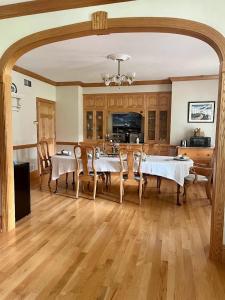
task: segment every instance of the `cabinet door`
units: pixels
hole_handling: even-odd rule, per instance
[[[162,93],[158,94],[158,100],[157,98],[159,109],[163,110],[167,110],[170,106],[171,94],[169,93]]]
[[[103,139],[104,135],[104,115],[103,111],[96,111],[95,116],[96,120],[95,118],[95,126],[96,138],[97,140],[102,139]]]
[[[85,124],[84,122],[85,138],[87,139],[93,139],[94,137],[94,112],[92,111],[86,111],[85,114]]]
[[[120,109],[127,109],[127,99],[126,95],[122,94],[109,94],[107,97],[108,110],[109,109],[115,110]]]
[[[156,141],[157,139],[157,111],[155,110],[151,110],[153,111],[148,111],[147,118],[147,139],[150,141]]]
[[[132,109],[138,109],[143,110],[144,104],[144,95],[142,94],[129,94],[126,96],[127,100],[127,108]]]
[[[168,111],[166,110],[160,110],[159,113],[159,139],[160,143],[167,143],[168,141]]]
[[[104,109],[107,103],[106,104],[105,95],[103,94],[101,95],[95,95],[95,109]]]
[[[85,95],[84,94],[83,101],[84,108],[88,109],[96,107],[95,106],[95,95]]]

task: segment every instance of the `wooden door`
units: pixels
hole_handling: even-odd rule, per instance
[[[37,98],[37,119],[38,123],[37,130],[37,138],[38,142],[42,141],[44,140],[48,142],[50,155],[54,155],[55,151],[56,133],[55,132],[55,103],[56,102],[43,99]]]

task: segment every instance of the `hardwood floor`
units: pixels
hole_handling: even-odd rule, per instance
[[[190,189],[188,203],[180,207],[176,206],[176,185],[168,181],[163,181],[161,194],[157,193],[154,187],[146,191],[142,206],[135,204],[138,200],[138,194],[131,190],[122,205],[105,199],[99,195],[95,201],[82,198],[77,200],[58,194],[49,194],[48,190],[40,192],[36,186],[32,191],[32,214],[17,223],[16,231],[5,234],[0,234],[0,299],[139,299],[191,299],[225,299],[225,267],[216,264],[208,259],[210,221],[210,206],[203,189]],[[119,191],[117,186],[112,188],[119,200]],[[62,179],[60,192],[66,193],[62,186],[66,182]],[[113,184],[118,185],[114,179]]]

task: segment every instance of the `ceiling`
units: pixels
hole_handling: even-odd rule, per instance
[[[150,80],[165,79],[171,77],[181,76],[210,75],[219,74],[219,60],[214,50],[207,44],[197,39],[183,35],[159,33],[119,33],[116,34],[93,36],[78,38],[50,44],[35,49],[27,53],[18,60],[16,64],[17,65],[55,81],[73,81],[94,82],[101,82],[101,74],[117,72],[117,64],[113,61],[105,59],[109,53],[125,53],[131,55],[131,60],[121,63],[121,73],[125,73],[136,72],[136,80]]]
[[[2,5],[6,5],[18,3],[26,2],[31,1],[36,1],[34,0],[0,0],[0,7]]]

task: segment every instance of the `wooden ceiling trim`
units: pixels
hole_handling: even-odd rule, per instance
[[[133,0],[68,0],[60,1],[50,0],[46,1],[40,0],[31,1],[13,4],[5,5],[0,6],[0,19],[4,19],[28,15],[51,12],[55,11],[71,9],[92,6],[117,3],[135,1]]]
[[[80,81],[70,81],[60,82],[54,81],[48,78],[26,69],[15,65],[13,68],[13,70],[22,74],[41,81],[50,84],[54,86],[71,86],[92,87],[105,87],[105,84],[102,82],[96,82],[88,83]],[[156,80],[146,80],[134,81],[132,85],[132,86],[147,85],[169,84],[176,81],[187,81],[208,80],[217,80],[219,79],[219,75],[200,75],[198,76],[189,76],[171,77],[166,79]],[[129,86],[129,84],[124,84],[125,86]]]
[[[103,82],[87,83],[80,81],[69,81],[67,82],[56,82],[56,86],[75,86],[79,85],[83,87],[106,87],[104,83]],[[164,79],[160,80],[154,80],[138,81],[134,81],[132,84],[132,86],[139,85],[148,85],[165,84],[171,84],[171,83],[170,79]],[[124,86],[128,86],[130,85],[126,83],[122,85]],[[113,84],[109,86],[118,86],[114,84]]]
[[[13,70],[17,72],[30,77],[38,80],[49,84],[55,86],[56,86],[56,82],[43,76],[28,70],[21,67],[15,65],[13,68]]]
[[[180,81],[189,81],[206,80],[217,80],[219,79],[219,75],[200,75],[198,76],[188,76],[174,77],[170,77],[171,82]]]

